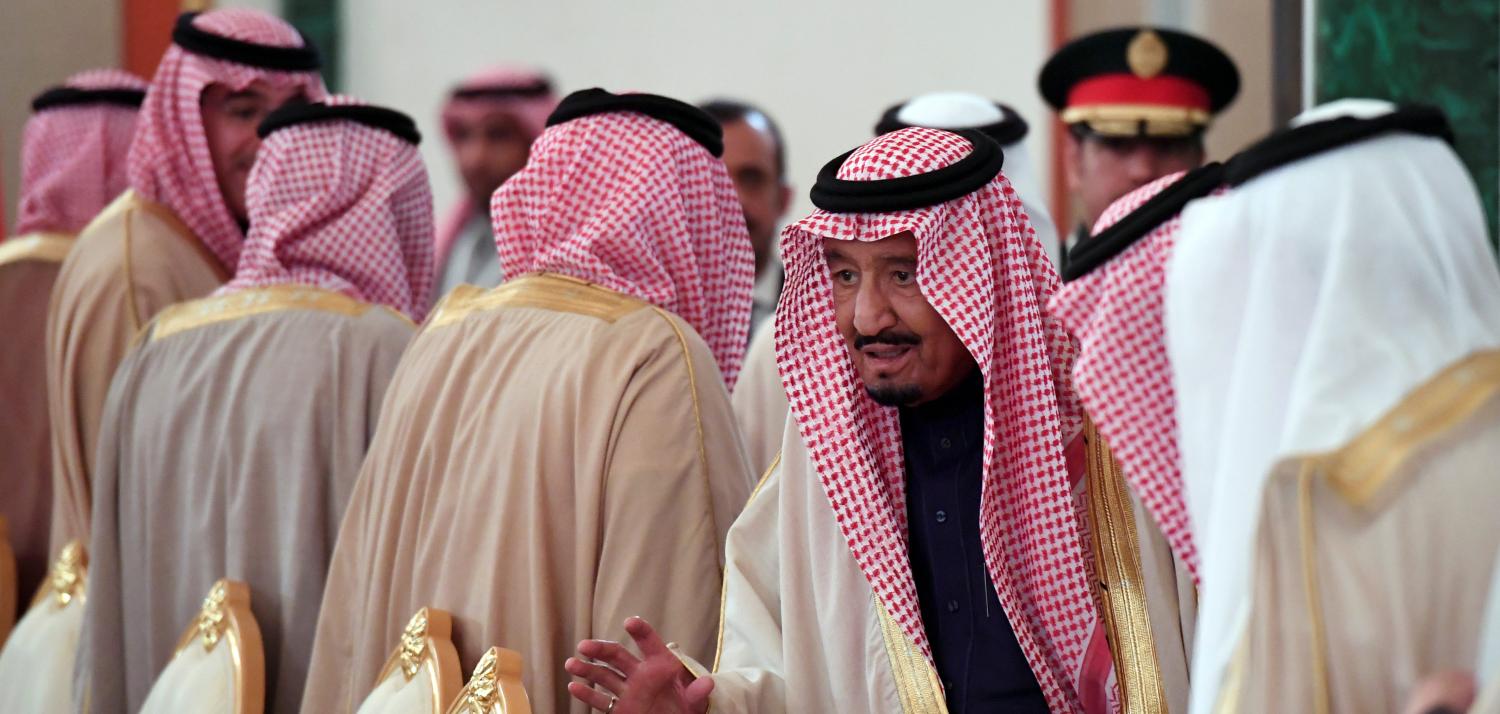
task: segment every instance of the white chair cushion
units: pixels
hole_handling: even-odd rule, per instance
[[[196,638],[172,659],[153,685],[139,714],[178,714],[182,712],[194,712],[200,714],[234,714],[234,672],[231,648],[227,640],[222,640],[209,653]]]
[[[441,714],[433,709],[434,694],[432,686],[435,676],[431,662],[425,660],[416,675],[408,682],[399,667],[395,667],[387,677],[381,681],[359,707],[356,714]]]
[[[0,654],[0,710],[9,714],[47,714],[72,711],[72,681],[78,643],[83,623],[83,603],[76,598],[60,610],[50,599],[37,606],[30,608],[12,632]]]

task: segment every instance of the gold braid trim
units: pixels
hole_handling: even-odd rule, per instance
[[[1085,425],[1085,441],[1087,449],[1087,494],[1098,596],[1105,622],[1117,680],[1121,688],[1125,714],[1166,714],[1167,705],[1147,606],[1133,506],[1121,467],[1090,419]]]

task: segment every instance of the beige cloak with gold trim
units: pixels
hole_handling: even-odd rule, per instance
[[[1266,485],[1260,515],[1253,568],[1254,589],[1246,626],[1219,697],[1221,712],[1397,712],[1424,675],[1474,667],[1500,534],[1500,351],[1486,351],[1459,361],[1414,390],[1377,422],[1338,450],[1277,463]]]
[[[91,478],[103,406],[115,371],[134,335],[159,311],[175,303],[209,294],[228,278],[223,268],[170,210],[127,189],[80,233],[57,277],[48,313],[46,361],[53,477],[53,498],[50,551],[55,555],[71,540],[89,541]]]
[[[46,322],[49,299],[59,268],[73,244],[72,234],[40,233],[13,237],[0,244],[0,308],[4,345],[0,352],[0,516],[8,522],[10,542],[17,560],[18,602],[27,603],[48,570],[52,480],[46,378]]]
[[[411,613],[426,605],[452,613],[454,640],[467,672],[491,645],[517,650],[524,659],[524,681],[535,712],[587,711],[567,694],[564,662],[583,638],[623,639],[623,620],[637,614],[663,626],[686,652],[704,658],[712,651],[717,622],[725,531],[743,506],[753,483],[718,367],[706,345],[682,319],[649,304],[572,278],[545,274],[521,277],[490,291],[461,286],[442,301],[404,357],[391,386],[377,433],[340,533],[324,598],[303,712],[351,712],[368,692]]]
[[[403,315],[338,294],[310,287],[281,286],[246,290],[180,304],[161,313],[120,366],[105,411],[96,466],[89,580],[75,701],[91,701],[90,714],[136,712],[173,653],[183,625],[192,621],[209,589],[222,577],[247,583],[264,647],[267,712],[298,712],[329,561],[340,522],[371,438],[385,389],[415,328]]]

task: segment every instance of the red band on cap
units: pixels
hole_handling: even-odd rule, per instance
[[[1197,109],[1210,112],[1211,104],[1207,89],[1192,81],[1178,76],[1161,75],[1149,78],[1143,78],[1130,74],[1121,73],[1096,76],[1079,82],[1068,92],[1067,107],[1118,104],[1145,104]]]

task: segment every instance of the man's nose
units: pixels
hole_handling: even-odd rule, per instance
[[[1142,145],[1134,149],[1128,156],[1126,168],[1127,174],[1131,179],[1139,184],[1143,184],[1159,177],[1161,164],[1159,152],[1149,145]]]
[[[853,325],[858,333],[865,335],[875,335],[894,326],[897,321],[890,302],[884,291],[873,281],[867,281],[861,284],[856,295]]]

